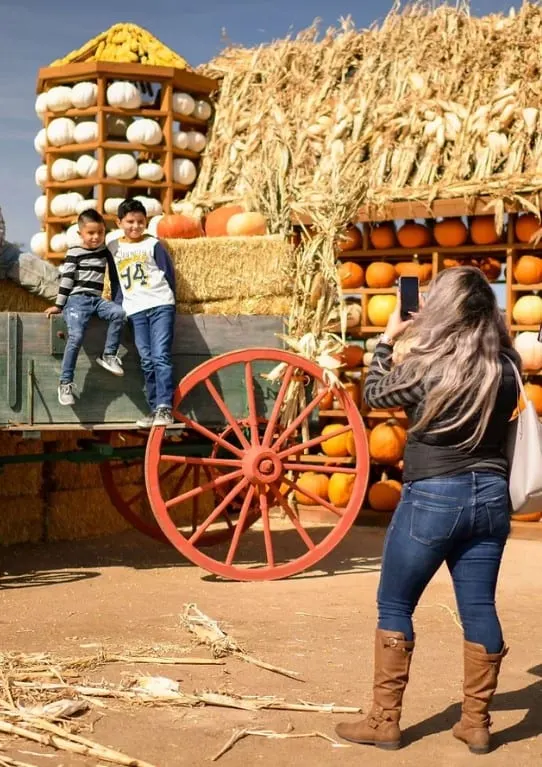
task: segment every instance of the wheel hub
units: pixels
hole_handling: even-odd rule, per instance
[[[269,484],[276,482],[282,476],[283,470],[282,462],[276,453],[269,449],[258,447],[253,447],[245,453],[242,463],[242,467],[246,478],[252,483]]]

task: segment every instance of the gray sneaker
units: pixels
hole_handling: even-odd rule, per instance
[[[124,372],[120,358],[116,355],[109,355],[103,354],[102,356],[97,358],[96,362],[103,368],[109,372],[116,376],[123,376]]]
[[[172,414],[171,408],[165,406],[161,406],[157,408],[152,425],[154,427],[164,427],[171,426],[174,422]]]
[[[150,429],[153,425],[154,420],[155,416],[154,413],[151,413],[141,418],[136,421],[137,426],[142,429]]]
[[[58,400],[60,405],[65,406],[73,406],[75,403],[75,399],[76,387],[74,383],[60,383],[58,387]]]

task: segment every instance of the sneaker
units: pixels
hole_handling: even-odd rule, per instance
[[[137,426],[142,429],[150,429],[153,425],[154,420],[155,416],[154,413],[151,413],[141,418],[136,421]]]
[[[171,426],[174,422],[172,414],[171,408],[165,406],[161,406],[157,408],[152,425],[154,427],[164,427]]]
[[[116,376],[123,376],[124,372],[120,358],[116,355],[110,355],[104,354],[97,358],[96,362],[103,368],[109,372]]]
[[[65,406],[73,406],[75,403],[75,398],[76,388],[74,382],[70,383],[60,383],[58,387],[58,400],[60,405]]]

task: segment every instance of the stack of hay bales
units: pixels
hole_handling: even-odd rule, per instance
[[[5,312],[40,312],[45,310],[51,303],[43,298],[34,295],[21,286],[10,280],[0,280],[0,311]]]
[[[0,543],[7,545],[22,542],[37,542],[43,537],[45,504],[42,492],[42,463],[6,465],[0,473]],[[0,432],[0,455],[38,454],[42,452],[42,443],[38,440],[24,440],[18,435]]]

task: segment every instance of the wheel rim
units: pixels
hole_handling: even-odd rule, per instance
[[[369,459],[365,429],[357,407],[342,388],[332,389],[347,422],[333,436],[352,431],[356,455],[347,466],[344,461],[326,457],[324,465],[312,466],[302,454],[315,449],[330,437],[320,435],[303,439],[301,435],[322,399],[329,391],[323,380],[323,371],[318,365],[286,351],[271,349],[245,349],[208,360],[186,376],[177,389],[173,409],[176,418],[211,446],[204,457],[168,456],[163,427],[152,430],[146,450],[146,481],[153,512],[163,533],[181,553],[196,564],[214,574],[237,580],[269,580],[290,576],[312,566],[332,550],[342,539],[356,519],[367,488]],[[335,521],[331,530],[322,537],[309,532],[311,525],[302,522],[291,496],[284,491],[300,491],[299,476],[311,470],[328,476],[335,473],[351,475],[353,484],[349,501],[344,507],[330,502],[304,486],[302,493],[314,503],[330,511]],[[164,463],[208,467],[213,475],[212,481],[177,496],[168,495],[160,485],[159,466]],[[170,512],[178,505],[212,488],[220,500],[211,513],[201,521],[190,536],[177,529]],[[219,373],[225,378],[234,366],[241,366],[246,389],[247,417],[247,434],[240,427],[238,414],[231,411],[215,382]],[[228,547],[220,552],[200,552],[199,541],[227,512],[228,507],[235,502],[240,503],[240,512]],[[273,406],[264,415],[267,424],[262,436],[259,420],[262,416],[255,389],[255,375],[261,368],[269,372],[279,364],[284,364],[284,376],[276,387],[277,393]],[[212,399],[231,430],[215,431],[183,413],[183,403],[197,401],[198,391],[205,391]],[[290,386],[306,378],[319,387],[303,410],[286,428],[278,429],[285,398]],[[256,511],[260,523],[265,562],[242,559],[240,545]],[[279,539],[272,511],[279,511],[288,522],[300,550],[299,555],[284,555],[278,548]],[[229,457],[218,457],[218,448]]]

